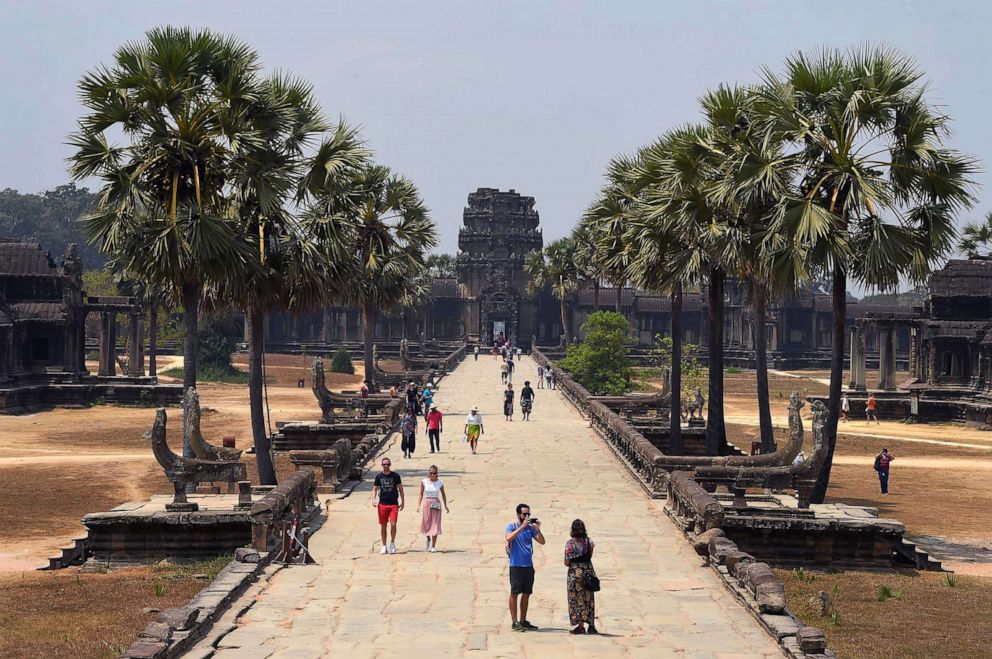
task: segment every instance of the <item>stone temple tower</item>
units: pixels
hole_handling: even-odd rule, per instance
[[[458,279],[470,299],[466,327],[469,337],[488,345],[501,334],[516,344],[529,344],[531,335],[535,332],[535,309],[525,290],[530,277],[523,270],[524,259],[529,252],[542,249],[543,242],[538,213],[534,208],[534,198],[522,196],[513,190],[505,192],[489,188],[481,188],[468,195],[468,204],[463,213],[463,226],[459,232],[459,252],[457,258]]]

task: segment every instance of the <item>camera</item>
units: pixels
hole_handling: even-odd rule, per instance
[[[539,519],[535,517],[531,517],[530,519],[530,523],[533,524],[539,524],[540,522],[540,520]]]

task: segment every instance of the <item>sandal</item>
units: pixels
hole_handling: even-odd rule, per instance
[[[587,634],[594,635],[598,634],[598,631],[594,626],[590,625],[587,629]]]
[[[571,632],[568,633],[577,635],[586,633],[582,625],[580,625],[575,628],[569,631]]]

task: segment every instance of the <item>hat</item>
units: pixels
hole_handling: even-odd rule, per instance
[[[436,410],[437,408],[437,404],[433,404],[430,406],[430,410]]]
[[[416,383],[414,381],[410,381],[408,384],[408,386],[415,386]]]
[[[479,410],[478,406],[473,406],[471,410],[473,412],[478,412]]]

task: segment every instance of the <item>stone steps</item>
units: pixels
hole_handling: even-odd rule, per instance
[[[60,554],[48,558],[49,565],[38,569],[45,570],[50,570],[63,569],[75,564],[80,564],[85,560],[88,550],[88,536],[83,536],[72,539],[71,544],[60,548]]]
[[[894,554],[893,558],[895,563],[907,563],[920,570],[929,571],[933,571],[952,572],[943,567],[941,561],[929,555],[926,551],[922,549],[915,543],[906,539],[902,539],[893,549]]]

